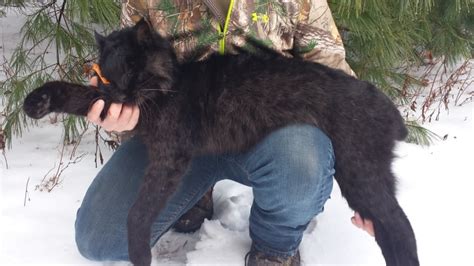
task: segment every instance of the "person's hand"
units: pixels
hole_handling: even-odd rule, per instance
[[[372,221],[367,219],[363,219],[358,212],[355,212],[354,216],[351,218],[351,222],[357,227],[365,231],[370,235],[373,236],[375,235],[374,232],[373,222]]]
[[[138,106],[134,105],[129,105],[114,103],[112,103],[107,113],[106,117],[102,122],[100,115],[104,107],[105,103],[103,100],[97,100],[92,106],[87,115],[87,119],[94,124],[103,127],[105,130],[119,132],[126,131],[134,129],[138,122],[139,116],[139,110]],[[90,81],[91,86],[97,86],[98,82],[97,77],[93,77]]]

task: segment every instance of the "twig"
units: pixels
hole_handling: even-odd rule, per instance
[[[61,20],[63,16],[65,8],[67,1],[68,0],[63,0],[63,1],[59,15],[59,17],[57,21],[58,25],[59,26],[61,22]]]
[[[41,184],[43,184],[46,178],[49,174],[49,173],[55,169],[56,167],[55,163],[52,168],[49,170],[48,171],[43,177],[42,182],[41,180]]]
[[[57,19],[57,32],[59,32],[59,30],[61,27],[61,21],[64,14],[64,10],[67,2],[68,1],[64,0],[63,1],[62,5],[59,11],[59,15]],[[59,67],[59,71],[60,69],[62,75],[65,75],[65,71],[66,72],[61,64],[60,59],[60,48],[58,43],[56,43],[56,56],[57,66]],[[56,6],[54,6],[55,12],[55,14],[58,14],[56,8]]]
[[[26,183],[25,191],[24,200],[24,207],[26,206],[26,202],[28,193],[28,186],[30,178],[29,176]]]
[[[2,152],[6,166],[6,169],[9,169],[9,167],[7,159],[5,150],[3,148]]]
[[[63,161],[65,146],[66,146],[64,142],[63,142],[60,154],[60,159],[56,172],[54,176],[55,181],[54,184],[59,176],[59,174],[61,167],[62,163],[63,165]]]
[[[82,155],[76,156],[73,161],[71,156],[68,163],[64,166],[64,161],[63,163],[65,148],[66,144],[63,142],[60,154],[59,163],[57,167],[55,165],[46,173],[41,182],[41,183],[35,188],[40,190],[41,192],[44,188],[45,189],[49,192],[51,192],[57,185],[61,183],[60,178],[62,174],[71,164],[75,164],[80,162],[86,154],[86,153],[80,154]],[[46,177],[56,168],[56,172],[46,181]]]
[[[6,156],[5,149],[5,135],[3,130],[1,128],[0,131],[0,150],[2,150],[2,153],[5,161],[6,167],[7,170],[9,168],[8,163]]]
[[[96,146],[95,153],[95,158],[94,163],[95,161],[95,166],[97,169],[98,165],[98,157],[100,160],[101,164],[103,164],[103,158],[99,144],[99,136],[100,136],[99,132],[99,128],[100,127],[96,126],[95,142]]]
[[[74,157],[78,147],[81,142],[84,135],[88,129],[89,125],[89,123],[87,123],[86,126],[83,131],[79,136],[77,140],[74,145],[73,149],[69,158],[69,160],[72,160],[73,156]]]
[[[422,81],[422,86],[414,87],[412,91],[405,90],[405,95],[408,100],[408,105],[412,112],[416,112],[418,108],[421,111],[418,118],[423,122],[431,122],[433,118],[438,120],[443,109],[449,112],[449,103],[454,100],[454,106],[458,106],[465,103],[474,100],[470,93],[472,92],[468,89],[474,82],[472,74],[474,66],[471,59],[467,59],[451,71],[445,58],[438,58],[434,63],[425,69],[418,79]],[[406,117],[409,118],[409,110],[406,110]]]
[[[64,171],[72,164],[75,164],[80,162],[86,154],[87,153],[83,153],[75,158],[74,161],[70,161],[66,166],[62,167],[57,176],[55,176],[55,181],[51,187],[51,188],[48,189],[48,192],[51,192],[57,185],[61,183],[59,179],[59,178]]]
[[[454,103],[456,106],[460,106],[468,100],[469,100],[469,97],[465,98],[462,103],[460,100],[462,96],[466,91],[466,88],[468,88],[474,83],[474,79],[472,79],[470,80],[474,66],[469,67],[469,71],[466,78],[460,86],[461,87],[458,91],[457,96],[456,94]],[[466,68],[467,68],[467,65],[468,61],[467,61],[462,65]]]

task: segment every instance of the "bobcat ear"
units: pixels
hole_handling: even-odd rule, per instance
[[[139,43],[144,44],[148,43],[152,38],[152,32],[153,30],[147,21],[143,18],[138,22],[137,22],[135,26],[137,34],[137,39]]]
[[[104,46],[106,41],[106,37],[103,36],[95,31],[94,30],[94,34],[97,45],[99,49],[99,51],[103,51],[102,50]]]

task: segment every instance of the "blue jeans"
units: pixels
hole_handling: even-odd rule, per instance
[[[194,158],[190,168],[178,189],[169,200],[165,208],[153,224],[151,245],[155,244],[161,236],[219,180],[230,179],[253,188],[254,199],[251,210],[249,225],[250,236],[256,249],[270,255],[287,256],[295,254],[301,241],[303,233],[311,219],[323,210],[323,205],[330,195],[332,189],[334,169],[334,155],[331,142],[328,137],[317,128],[307,125],[293,125],[276,130],[247,152],[241,154],[211,155]],[[146,148],[137,137],[122,144],[92,182],[78,211],[75,225],[77,246],[82,255],[92,260],[128,260],[128,251],[126,221],[128,212],[137,195],[147,164]]]

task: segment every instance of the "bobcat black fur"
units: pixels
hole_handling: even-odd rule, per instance
[[[375,238],[383,253],[387,265],[408,266],[419,265],[414,234],[410,224],[395,197],[395,178],[391,170],[395,142],[406,137],[407,131],[398,110],[388,98],[370,83],[356,79],[340,71],[318,64],[271,54],[257,56],[246,53],[238,55],[213,55],[204,61],[179,63],[169,42],[156,33],[142,20],[136,26],[113,32],[107,38],[96,34],[100,55],[99,63],[105,76],[111,83],[107,85],[100,83],[98,91],[92,87],[57,81],[49,82],[29,94],[24,103],[24,110],[31,117],[38,119],[50,112],[62,112],[85,116],[91,104],[101,97],[108,104],[115,102],[137,104],[141,111],[140,121],[135,130],[147,145],[150,162],[138,198],[129,212],[128,220],[129,256],[134,265],[149,265],[151,261],[149,241],[151,224],[177,186],[181,176],[186,172],[190,161],[195,155],[241,152],[250,148],[275,129],[294,123],[307,123],[322,129],[332,141],[336,158],[335,177],[350,207],[363,217],[374,221]]]

